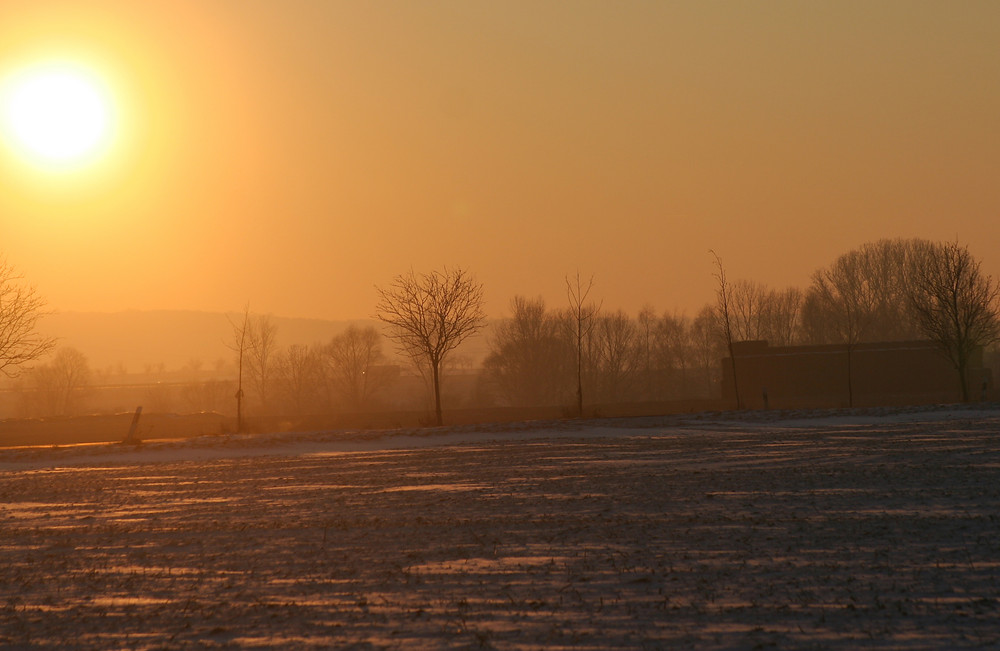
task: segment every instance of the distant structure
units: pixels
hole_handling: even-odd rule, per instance
[[[768,408],[842,407],[848,406],[848,347],[844,345],[792,346],[772,347],[765,341],[734,342],[735,366],[744,407],[753,409]],[[850,350],[851,386],[854,407],[960,402],[962,398],[956,370],[931,341],[900,341],[856,344]],[[970,386],[978,388],[974,394],[977,399],[993,393],[992,371],[984,367],[981,349],[970,362],[969,375]],[[729,357],[721,361],[721,385],[723,401],[729,404],[734,403],[732,365]]]

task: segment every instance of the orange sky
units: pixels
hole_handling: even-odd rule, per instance
[[[804,287],[813,270],[865,241],[895,236],[962,240],[996,276],[1000,268],[1000,2],[899,2],[349,2],[290,0],[67,2],[0,0],[0,73],[41,56],[66,56],[98,69],[116,94],[122,119],[116,150],[99,168],[58,176],[29,169],[10,151],[0,149],[0,248],[57,310],[181,309],[238,311],[248,300],[254,310],[288,316],[347,318],[370,316],[376,299],[373,287],[408,269],[466,265],[485,283],[491,315],[502,316],[514,294],[542,295],[555,307],[565,304],[564,275],[595,275],[595,293],[609,307],[636,311],[644,304],[692,313],[714,296],[710,248],[722,255],[731,278]]]

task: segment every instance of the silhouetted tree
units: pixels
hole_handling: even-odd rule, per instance
[[[243,432],[243,404],[244,392],[243,387],[244,363],[247,357],[247,349],[249,345],[250,325],[250,315],[249,304],[247,304],[240,319],[236,321],[227,316],[233,331],[233,338],[229,346],[237,355],[237,389],[235,395],[237,406],[237,433]]]
[[[231,380],[213,379],[203,381],[189,382],[180,389],[180,397],[188,409],[194,412],[218,412],[226,408],[228,401],[232,396],[234,384]]]
[[[489,340],[489,352],[483,364],[487,379],[505,404],[516,406],[556,406],[569,396],[565,389],[572,374],[574,352],[559,319],[547,311],[543,298],[529,299],[516,295],[511,301],[511,317],[503,319],[496,325]]]
[[[653,317],[640,315],[639,326],[642,333],[649,327],[651,333],[648,343],[650,362],[648,372],[653,376],[646,382],[649,389],[647,399],[656,399],[681,398],[684,391],[691,360],[688,332],[689,320],[681,314],[665,313],[658,317]],[[648,326],[643,326],[643,318],[650,319]],[[644,340],[644,348],[648,344]]]
[[[764,320],[762,318],[769,291],[765,285],[751,281],[741,280],[732,283],[731,288],[729,308],[732,322],[733,337],[735,341],[750,341],[763,339],[767,336],[763,332]]]
[[[9,377],[15,377],[23,365],[38,359],[50,351],[55,345],[55,339],[37,334],[36,329],[38,321],[44,314],[45,301],[39,296],[34,288],[23,283],[23,277],[4,259],[0,258],[0,371]]]
[[[39,366],[32,370],[31,375],[37,394],[39,405],[44,413],[54,415],[70,415],[73,410],[73,398],[79,391],[90,383],[91,371],[86,357],[77,349],[70,347],[64,347],[57,350],[51,362]]]
[[[828,318],[833,331],[846,350],[848,406],[853,406],[853,351],[866,335],[875,317],[878,297],[874,282],[867,266],[870,260],[859,251],[853,251],[839,257],[831,266],[814,273],[811,291],[822,311]]]
[[[796,339],[802,295],[801,291],[795,288],[791,288],[781,291],[772,289],[763,284],[745,280],[732,283],[731,303],[730,307],[734,340],[741,341],[764,340],[773,345],[790,345]]]
[[[762,302],[760,317],[761,322],[760,331],[760,337],[777,346],[788,346],[797,342],[803,297],[802,291],[793,287],[782,290],[768,290]]]
[[[413,271],[397,276],[387,288],[376,288],[379,298],[374,316],[388,325],[388,336],[394,340],[402,352],[419,364],[426,363],[430,370],[435,406],[435,417],[438,425],[443,424],[440,387],[440,373],[442,364],[448,354],[469,337],[481,329],[485,318],[483,287],[461,268],[446,269],[442,272],[435,271],[417,276]]]
[[[853,406],[853,353],[858,343],[913,339],[920,335],[912,305],[910,284],[919,263],[917,254],[931,245],[923,240],[891,240],[885,239],[866,244],[837,258],[830,266],[817,271],[803,302],[802,313],[802,339],[810,343],[840,343],[846,347],[848,404]]]
[[[693,359],[695,355],[693,351],[692,329],[693,325],[692,320],[682,314],[674,314],[664,313],[661,318],[659,328],[663,358],[671,373],[670,397],[677,398],[687,397],[689,372],[693,365]]]
[[[892,341],[917,339],[922,336],[911,300],[912,290],[911,285],[920,252],[932,245],[929,241],[920,239],[884,239],[864,244],[859,250],[866,259],[865,270],[876,293],[875,311],[867,335],[867,341]]]
[[[637,325],[639,330],[640,346],[642,361],[642,389],[644,399],[651,400],[657,397],[653,360],[654,348],[656,342],[655,333],[657,318],[654,307],[644,304],[637,317]]]
[[[725,270],[721,259],[714,251],[710,251],[714,258],[716,269],[714,276],[719,284],[716,293],[716,316],[718,327],[722,334],[728,350],[733,379],[734,391],[737,409],[742,409],[742,402],[739,389],[735,354],[733,345],[734,341],[733,288],[727,281]]]
[[[324,354],[329,381],[332,388],[340,397],[342,402],[351,410],[362,411],[367,407],[371,396],[385,385],[390,377],[387,369],[381,343],[381,336],[374,326],[360,327],[351,324],[344,332],[334,336],[324,349]]]
[[[283,402],[284,413],[304,414],[315,408],[319,400],[322,383],[322,361],[319,351],[302,344],[293,344],[283,351],[275,353],[273,361],[274,383]]]
[[[248,368],[250,381],[257,395],[261,411],[267,413],[270,388],[274,364],[274,357],[277,351],[277,327],[270,315],[257,315],[250,317],[247,335]]]
[[[584,285],[578,271],[572,280],[566,275],[567,296],[569,303],[569,322],[576,351],[576,403],[578,416],[583,416],[583,402],[584,346],[585,339],[589,336],[594,324],[594,319],[600,310],[601,304],[588,303],[588,298],[593,286],[593,276]]]
[[[863,288],[864,305],[855,304],[855,319],[863,321],[864,327],[856,333],[859,342],[911,340],[922,336],[912,309],[910,283],[914,273],[915,252],[931,244],[924,240],[884,239],[868,243],[842,256],[828,268],[817,271],[817,275],[827,273],[835,266],[848,267],[851,274],[858,276],[852,283]],[[800,326],[800,338],[803,342],[813,344],[844,343],[843,308],[829,302],[816,285],[815,280],[807,291],[802,302]]]
[[[612,403],[625,401],[634,395],[635,384],[641,364],[641,342],[638,329],[625,312],[619,310],[613,313],[602,315],[596,318],[587,340],[588,370],[597,400]]]
[[[711,398],[717,395],[719,386],[718,382],[719,362],[724,356],[725,343],[721,336],[718,327],[718,320],[717,307],[710,305],[705,305],[694,318],[690,326],[689,335],[694,362],[704,382],[700,397]]]
[[[997,301],[1000,288],[995,280],[981,271],[980,264],[965,247],[955,243],[928,245],[913,253],[916,258],[913,270],[911,301],[921,329],[928,338],[936,342],[958,372],[963,400],[968,401],[970,397],[967,372],[970,358],[978,348],[984,347],[1000,339],[1000,321],[997,314]]]

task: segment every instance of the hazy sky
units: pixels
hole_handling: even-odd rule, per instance
[[[486,286],[489,313],[501,317],[514,294],[543,295],[553,307],[565,305],[565,274],[595,275],[595,296],[633,313],[644,304],[692,313],[714,296],[710,248],[722,255],[731,278],[803,287],[814,270],[864,241],[896,236],[962,240],[996,276],[1000,262],[1000,2],[860,2],[562,1],[349,2],[292,0],[69,2],[0,0],[0,76],[41,57],[66,57],[96,70],[115,97],[117,140],[112,152],[95,168],[58,174],[30,168],[9,149],[0,149],[0,249],[59,310],[190,309],[236,312],[249,300],[253,310],[281,315],[332,318],[368,317],[376,301],[374,289],[402,271],[467,266]]]

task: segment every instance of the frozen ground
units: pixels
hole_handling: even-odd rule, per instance
[[[135,447],[105,445],[0,451],[0,646],[56,648],[315,647],[358,648],[870,648],[996,648],[1000,637],[1000,410],[938,410],[663,418],[367,433],[332,432],[151,442]]]

